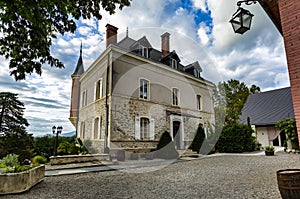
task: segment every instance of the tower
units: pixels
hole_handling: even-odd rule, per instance
[[[81,76],[84,72],[84,70],[82,58],[82,45],[81,43],[79,59],[78,60],[77,65],[74,72],[71,76],[72,80],[71,102],[70,107],[70,115],[69,119],[70,121],[76,129],[77,131],[77,122],[79,111],[80,92],[80,81],[79,81]]]

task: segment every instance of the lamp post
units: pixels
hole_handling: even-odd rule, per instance
[[[56,129],[56,126],[53,126],[52,129],[53,134],[56,134],[56,137],[54,151],[54,156],[58,155],[57,154],[57,150],[58,138],[58,134],[61,134],[63,127],[62,126],[58,126]]]
[[[243,0],[237,2],[238,9],[237,10],[233,15],[231,20],[230,21],[231,24],[235,33],[243,34],[247,31],[250,30],[253,15],[250,11],[245,9],[241,7],[241,4],[244,3],[247,5],[256,4],[257,2],[257,0]]]

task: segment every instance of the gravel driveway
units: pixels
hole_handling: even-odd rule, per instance
[[[280,154],[272,157],[262,156],[239,156],[233,155],[219,156],[215,156],[189,161],[175,163],[152,172],[146,172],[150,169],[155,169],[159,168],[145,168],[122,171],[97,172],[82,174],[48,177],[41,183],[34,187],[29,191],[23,194],[5,196],[4,198],[107,198],[111,199],[118,198],[170,198],[174,199],[181,198],[223,198],[262,198],[266,199],[275,198],[280,198],[280,194],[277,187],[276,170],[291,168],[300,168],[300,155],[288,154]]]

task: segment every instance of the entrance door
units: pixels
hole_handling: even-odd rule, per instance
[[[176,148],[176,149],[180,149],[180,139],[181,141],[180,132],[180,124],[182,124],[178,121],[173,121],[173,138]]]

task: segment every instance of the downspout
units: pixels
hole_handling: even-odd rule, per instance
[[[106,81],[106,96],[105,100],[106,114],[105,131],[105,136],[104,149],[104,153],[107,154],[109,153],[108,140],[108,134],[109,120],[108,122],[109,118],[109,106],[108,102],[109,86],[109,76],[110,60],[110,54],[108,54],[107,57],[107,64]]]

